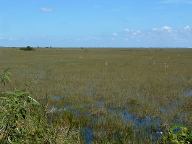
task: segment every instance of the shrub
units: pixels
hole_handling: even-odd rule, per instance
[[[20,50],[27,51],[32,51],[36,49],[32,48],[34,47],[28,46],[24,48],[20,48]]]
[[[46,117],[44,113],[43,108],[36,100],[31,97],[29,93],[23,91],[15,90],[16,91],[8,92],[0,92],[0,143],[6,144],[11,143],[28,143],[26,144],[35,143],[39,144],[38,143],[42,144],[45,143],[52,143],[55,141],[53,136],[54,136],[52,129],[48,126]],[[4,85],[8,82],[10,81],[10,73],[7,68],[0,76],[1,82]]]
[[[163,138],[163,144],[191,144],[192,142],[192,131],[190,131],[187,127],[181,126],[174,126],[170,128],[167,134],[167,136],[166,134]]]
[[[10,74],[9,69],[5,69],[2,73],[1,75],[0,73],[0,83],[2,83],[4,85],[9,82],[10,82],[10,78],[11,72]]]
[[[48,124],[48,115],[45,107],[42,106],[39,102],[32,98],[28,92],[17,90],[12,91],[0,92],[0,144],[21,144],[19,143],[26,144],[46,144],[65,143],[76,144],[80,143],[79,130],[74,129],[69,127],[70,131],[68,130],[68,126],[62,127],[61,123],[57,123],[57,121]],[[8,69],[1,74],[0,75],[0,79],[3,85],[10,81],[10,73]]]
[[[0,106],[1,104],[0,111],[0,118],[1,136],[0,143],[48,143],[52,143],[51,132],[47,124],[46,118],[44,116],[41,105],[29,95],[29,93],[21,91],[16,90],[12,92],[7,92],[1,93],[0,98]]]

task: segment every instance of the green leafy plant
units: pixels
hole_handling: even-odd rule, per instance
[[[59,125],[62,123],[57,123],[57,121],[52,121],[54,122],[49,123],[48,113],[45,107],[38,102],[38,101],[31,97],[30,93],[24,91],[16,90],[10,91],[0,92],[0,144],[21,144],[19,143],[26,144],[41,144],[70,143],[76,143],[74,144],[80,143],[79,131],[70,127],[70,135],[67,126]],[[4,85],[10,81],[10,76],[11,74],[7,68],[0,76],[1,82]]]
[[[178,125],[171,127],[168,132],[167,135],[166,134],[163,138],[163,144],[191,144],[192,142],[192,131],[190,131],[187,127],[181,126],[176,126]]]
[[[15,90],[16,91],[11,91],[1,92],[0,95],[0,143],[6,144],[11,143],[11,144],[26,143],[53,143],[54,141],[53,135],[51,128],[48,126],[46,117],[44,113],[43,108],[36,100],[31,97],[29,93],[23,91]],[[0,76],[1,83],[4,85],[10,81],[10,75],[9,69],[7,69],[3,71],[3,72]]]
[[[11,74],[9,70],[9,68],[5,69],[0,75],[0,82],[4,85],[6,85],[6,83],[10,82],[10,78]]]
[[[16,90],[12,92],[7,92],[1,93],[0,98],[1,99],[0,104],[1,105],[0,110],[1,111],[0,116],[1,138],[0,142],[5,143],[34,143],[32,142],[41,143],[52,143],[51,136],[50,137],[51,132],[47,124],[46,118],[45,118],[40,104],[34,99],[29,95],[29,93],[17,90]]]

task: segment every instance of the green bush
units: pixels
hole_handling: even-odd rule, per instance
[[[1,93],[0,98],[1,99],[0,104],[1,105],[0,110],[0,118],[1,136],[0,143],[42,143],[40,144],[47,143],[53,143],[53,141],[51,131],[47,124],[46,118],[44,116],[41,105],[35,100],[27,93],[22,91],[14,90],[16,91],[10,92]]]
[[[20,48],[20,50],[27,51],[32,51],[36,49],[32,48],[34,47],[28,46],[24,48]]]
[[[54,143],[54,133],[53,133],[51,128],[48,126],[46,116],[42,106],[26,92],[17,90],[13,90],[15,91],[5,92],[0,92],[0,143],[5,144],[12,143],[10,144],[27,143],[27,144],[34,143],[41,143],[39,144],[48,143]],[[8,82],[10,81],[10,73],[8,69],[4,71],[3,72],[0,76],[1,83],[4,85]]]
[[[190,131],[187,127],[181,126],[174,126],[170,128],[167,134],[167,136],[166,134],[163,138],[163,144],[191,144],[192,142],[192,131]]]
[[[28,92],[17,90],[12,91],[5,91],[7,92],[0,91],[0,144],[46,144],[65,143],[76,144],[80,143],[79,130],[74,129],[72,128],[68,128],[68,125],[62,125],[62,122],[56,122],[48,123],[48,113],[45,106],[44,108],[39,102],[32,98]],[[10,80],[10,73],[8,69],[0,73],[0,81],[1,79],[0,86],[3,84],[2,86],[6,85]],[[66,129],[71,129],[69,130]]]
[[[0,83],[2,83],[4,85],[9,82],[10,82],[10,78],[11,72],[10,74],[9,69],[5,69],[2,73],[1,75],[0,73]]]

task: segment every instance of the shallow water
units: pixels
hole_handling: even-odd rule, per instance
[[[101,101],[97,101],[95,104],[97,108],[101,108],[105,106],[105,105],[104,101],[100,100]]]
[[[85,127],[81,129],[81,134],[83,138],[85,144],[92,144],[93,142],[94,134],[93,133],[93,129],[92,129],[88,127]]]
[[[122,118],[125,123],[130,122],[133,124],[133,128],[137,130],[142,130],[139,133],[142,131],[142,133],[152,140],[152,142],[154,142],[158,141],[161,137],[162,135],[161,122],[160,118],[147,116],[143,118],[141,118],[131,113],[126,110],[118,110],[110,109],[110,112],[118,113]]]
[[[63,99],[65,97],[61,96],[51,96],[50,99],[53,100],[58,101]]]
[[[135,130],[140,134],[144,136],[149,138],[154,143],[158,141],[161,138],[162,134],[161,126],[161,122],[160,118],[148,116],[141,118],[131,113],[124,109],[112,108],[106,108],[105,106],[105,102],[103,101],[98,101],[94,103],[96,104],[88,104],[82,105],[83,108],[88,110],[92,107],[99,108],[104,108],[108,111],[106,112],[113,115],[118,115],[124,122],[125,124],[129,122],[131,122],[133,125],[134,130]],[[91,117],[91,121],[90,124],[93,125],[99,121],[101,119],[102,121],[102,118],[97,116],[96,117],[91,115],[91,112],[87,111],[82,112],[77,108],[76,108],[72,105],[66,105],[59,107],[51,106],[54,108],[54,112],[59,112],[66,111],[71,113],[75,116],[78,117],[80,116]],[[93,143],[94,137],[94,131],[92,128],[88,127],[85,127],[81,129],[81,134],[85,142],[85,144],[89,144]],[[51,98],[55,100],[56,101],[58,101],[62,99],[64,97],[59,96],[55,96]]]
[[[185,91],[184,94],[184,95],[188,97],[192,97],[192,89],[189,89]]]

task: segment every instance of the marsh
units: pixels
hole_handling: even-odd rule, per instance
[[[156,142],[161,135],[164,125],[181,124],[191,127],[192,123],[192,109],[191,105],[192,99],[191,95],[192,77],[192,49],[186,49],[109,49],[60,49],[55,48],[51,49],[36,49],[33,51],[22,51],[18,49],[0,49],[1,56],[0,59],[0,68],[11,68],[12,76],[12,84],[6,87],[12,90],[16,85],[18,89],[26,89],[38,100],[48,99],[46,102],[49,107],[54,109],[56,119],[62,118],[65,113],[70,113],[75,121],[79,121],[82,125],[82,130],[85,134],[85,139],[91,139],[92,142],[100,143],[105,139],[114,139],[114,141],[119,137],[128,137],[127,133],[133,141],[141,142]],[[91,140],[86,140],[89,144]]]

